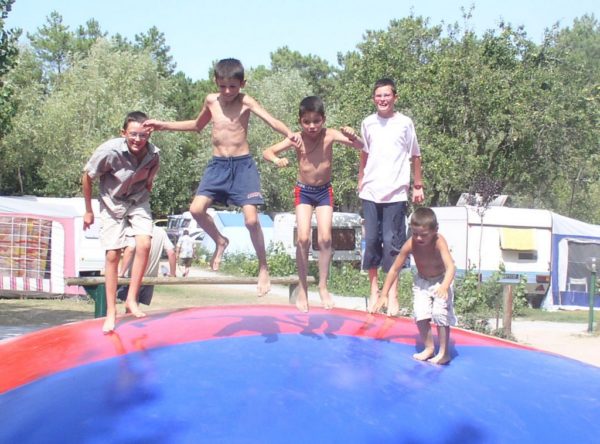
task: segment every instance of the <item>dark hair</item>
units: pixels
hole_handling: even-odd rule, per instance
[[[300,102],[299,111],[299,117],[301,118],[305,113],[310,112],[315,112],[319,114],[323,117],[325,117],[325,109],[324,104],[321,98],[317,96],[310,96],[305,98]]]
[[[244,69],[242,63],[238,59],[230,58],[219,60],[219,62],[215,65],[214,71],[214,75],[215,79],[236,79],[241,81],[239,82],[244,82]]]
[[[147,120],[148,120],[148,116],[144,113],[140,111],[135,111],[127,114],[126,118],[125,118],[123,126],[123,130],[126,131],[130,122],[137,122],[141,124]]]
[[[410,226],[417,227],[421,227],[436,230],[438,229],[438,223],[437,218],[435,212],[431,208],[425,207],[420,207],[415,210],[412,214],[410,218]]]
[[[391,86],[393,94],[395,95],[397,94],[395,82],[390,78],[382,78],[378,80],[377,80],[374,87],[372,93],[373,91],[373,95],[377,89],[384,86]]]

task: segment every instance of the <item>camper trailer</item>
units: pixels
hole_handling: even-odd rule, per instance
[[[243,214],[235,211],[218,210],[209,209],[209,214],[211,215],[216,226],[222,235],[229,239],[229,244],[224,254],[245,254],[254,256],[255,252],[249,232],[246,227]],[[260,212],[258,215],[263,234],[265,247],[268,247],[272,240],[273,236],[273,221],[269,215]],[[200,242],[201,247],[205,250],[211,252],[215,250],[215,244],[210,236],[203,236]],[[194,234],[190,229],[190,236]]]
[[[494,206],[487,209],[480,218],[476,207],[471,206],[433,207],[438,219],[440,232],[446,238],[459,275],[471,270],[478,272],[483,282],[504,266],[503,282],[518,283],[522,276],[526,278],[528,297],[533,306],[556,307],[580,307],[589,305],[588,287],[589,273],[585,265],[592,257],[600,258],[600,227],[562,216],[547,210],[503,207]],[[600,307],[600,301],[596,298],[595,305]]]
[[[361,259],[362,219],[359,214],[353,213],[333,212],[332,235],[333,261],[347,261],[360,263]],[[291,257],[295,258],[297,234],[296,225],[296,216],[292,213],[280,213],[275,215],[273,222],[273,241],[275,244],[280,243],[284,249]],[[312,221],[311,246],[309,252],[309,260],[317,260],[319,252],[318,250],[316,218],[313,213]]]
[[[99,239],[99,226],[96,222],[89,230],[83,231],[83,217],[85,210],[84,198],[60,198],[25,196],[23,197],[0,197],[0,291],[15,291],[65,294],[78,294],[82,291],[77,287],[69,287],[64,285],[64,278],[94,275],[100,275],[104,266],[104,252]],[[94,214],[99,214],[99,201],[93,200]]]

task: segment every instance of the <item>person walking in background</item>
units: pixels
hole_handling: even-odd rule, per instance
[[[377,111],[363,120],[361,127],[361,133],[364,144],[359,166],[358,185],[365,223],[365,250],[362,263],[363,270],[368,270],[370,286],[369,311],[378,300],[378,267],[382,266],[383,272],[388,272],[395,258],[406,239],[406,227],[405,220],[411,180],[411,164],[413,177],[412,194],[412,203],[422,203],[424,199],[420,151],[416,133],[412,119],[394,110],[397,97],[396,87],[393,79],[383,78],[375,83],[372,99]],[[396,279],[391,286],[387,308],[388,315],[396,315],[399,310]]]
[[[182,276],[187,278],[195,254],[194,249],[194,245],[193,241],[189,235],[189,231],[185,229],[182,236],[178,239],[177,243],[176,252],[177,259],[179,260],[180,265],[184,267],[184,270]]]

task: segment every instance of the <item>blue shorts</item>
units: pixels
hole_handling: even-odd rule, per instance
[[[197,190],[196,195],[203,195],[226,205],[232,204],[237,206],[252,205],[260,205],[265,203],[260,190],[260,179],[257,167],[251,155],[247,154],[242,156],[232,157],[214,157],[209,161]]]
[[[366,200],[362,200],[365,234],[365,249],[362,262],[362,270],[376,269],[380,266],[387,273],[391,267],[400,249],[406,240],[406,215],[407,201],[388,203],[377,203]]]
[[[333,190],[330,182],[321,186],[314,186],[306,185],[298,181],[294,189],[295,202],[295,206],[302,204],[307,204],[314,207],[323,206],[333,206],[334,201],[333,196]]]

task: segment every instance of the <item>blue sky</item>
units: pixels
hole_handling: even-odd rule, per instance
[[[470,25],[478,34],[495,27],[503,20],[515,26],[524,25],[529,37],[536,42],[540,42],[545,29],[557,22],[563,27],[570,26],[575,18],[591,12],[600,20],[600,2],[596,0],[464,0],[407,0],[228,0],[223,2],[195,0],[149,0],[134,2],[111,0],[16,0],[5,22],[5,28],[21,28],[26,32],[34,32],[46,22],[46,17],[54,10],[60,13],[72,31],[92,17],[98,21],[102,29],[111,35],[119,33],[133,40],[133,36],[155,26],[164,34],[178,69],[194,80],[209,78],[209,71],[212,61],[227,57],[234,57],[241,60],[247,68],[270,64],[270,53],[284,45],[305,55],[314,54],[336,65],[337,53],[351,51],[361,42],[366,30],[385,30],[391,20],[405,17],[413,13],[430,19],[430,25],[458,22],[463,25],[461,8],[475,7]]]

